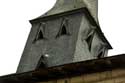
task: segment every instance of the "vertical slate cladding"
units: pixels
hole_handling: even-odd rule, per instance
[[[95,20],[97,23],[98,21],[98,0],[83,0],[86,5],[86,6]]]
[[[113,48],[111,46],[104,36],[100,28],[98,23],[97,12],[98,8],[97,3],[98,5],[98,0],[57,0],[57,1],[54,7],[49,11],[45,14],[37,18],[30,21],[32,24],[32,28],[28,39],[19,65],[16,73],[20,73],[34,70],[38,68],[49,67],[57,66],[76,62],[88,60],[92,59],[101,58],[105,56],[107,56],[108,49],[109,49]]]
[[[73,55],[75,51],[76,43],[79,30],[80,25],[81,23],[81,19],[83,14],[81,13],[73,13],[75,14],[63,16],[58,18],[54,18],[50,20],[47,20],[43,22],[37,23],[32,27],[31,33],[27,42],[26,48],[25,49],[17,72],[25,72],[33,70],[39,67],[41,63],[45,65],[45,67],[49,67],[56,66],[64,64],[72,63],[73,61],[74,56]],[[44,32],[42,31],[40,32],[43,32],[42,35],[43,38],[39,40],[38,38],[39,36],[39,31],[43,28],[45,28]],[[45,24],[44,26],[40,25],[40,23],[44,23]],[[64,29],[65,27],[66,32],[66,34],[64,30]],[[35,43],[34,41],[35,39]]]
[[[94,42],[95,34],[96,30],[94,29],[98,28],[92,25],[91,24],[89,20],[90,19],[87,19],[85,14],[83,14],[80,26],[79,32],[78,33],[78,37],[75,50],[74,58],[74,62],[76,62],[88,60],[94,59],[95,57],[94,58],[95,52],[93,52],[93,44],[96,44]],[[99,42],[98,40],[97,42]]]
[[[38,23],[33,23],[32,26],[29,36],[27,40],[27,42],[24,49],[22,56],[20,60],[20,62],[18,66],[17,73],[21,73],[27,71],[25,68],[26,67],[29,65],[31,65],[31,63],[29,64],[25,63],[31,58],[28,57],[30,57],[29,53],[30,49],[32,46],[32,44],[35,38],[35,33],[37,33],[37,30],[35,30],[39,27]]]
[[[95,32],[93,40],[92,49],[91,53],[92,53],[95,59],[99,58],[103,58],[104,56],[107,57],[108,48],[107,47],[107,43],[101,40],[100,35],[98,32]],[[100,56],[102,57],[99,57]]]
[[[89,60],[94,59],[103,58],[104,56],[106,57],[107,55],[108,46],[107,48],[107,42],[104,42],[101,38],[100,33],[98,33],[97,29],[98,29],[97,27],[92,25],[89,20],[91,19],[86,18],[86,16],[87,15],[83,14],[81,22],[80,27],[78,34],[78,38],[77,40],[75,52],[74,56],[74,60],[72,61],[76,62]]]

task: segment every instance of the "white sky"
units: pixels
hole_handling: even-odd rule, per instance
[[[31,28],[31,26],[28,20],[35,18],[41,15],[50,9],[54,4],[56,0],[0,0],[0,51],[0,76],[12,73],[15,73],[20,59],[26,42],[28,36]],[[125,41],[125,37],[124,39],[125,33],[125,9],[124,11],[125,5],[125,0],[99,0],[99,19],[100,25],[106,37],[114,48],[113,50],[109,51],[109,56],[119,54],[125,53],[124,43]]]

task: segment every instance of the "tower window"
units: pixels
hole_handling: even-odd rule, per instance
[[[34,42],[38,41],[39,40],[45,39],[44,35],[45,31],[45,28],[42,23],[40,23],[38,31],[34,40]]]
[[[60,33],[60,35],[64,35],[68,34],[66,28],[65,24],[64,26],[63,24],[62,29]]]
[[[64,35],[69,35],[68,24],[67,20],[63,20],[61,27],[56,37],[57,38]]]
[[[86,43],[87,41],[89,51],[91,51],[92,42],[93,40],[94,34],[91,35],[87,37],[89,38],[86,38]]]
[[[46,66],[45,63],[45,59],[44,55],[41,55],[41,57],[37,65],[36,69],[43,68],[47,67]]]
[[[44,33],[40,30],[38,34],[37,39],[38,40],[44,39],[43,34]]]

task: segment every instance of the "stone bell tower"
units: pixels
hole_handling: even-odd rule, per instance
[[[102,58],[106,56],[107,56],[108,50],[112,48],[102,32],[99,25],[97,16],[98,4],[98,0],[57,0],[57,1],[54,7],[49,11],[43,15],[37,18],[30,21],[31,25],[32,23],[32,28],[28,39],[18,68],[17,73],[25,72],[33,70],[44,67],[50,67],[62,65],[72,63],[89,60],[94,59]]]

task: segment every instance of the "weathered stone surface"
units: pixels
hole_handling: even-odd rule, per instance
[[[122,73],[124,71],[125,72],[125,70],[123,69],[117,69],[119,70],[115,70],[109,71],[101,72],[90,74],[82,75],[74,77],[62,79],[59,79],[53,83],[124,83],[125,83],[125,73]],[[40,83],[52,83],[53,81],[49,82],[37,82]],[[120,74],[116,74],[116,76],[112,75],[115,73],[118,73]],[[120,73],[118,72],[122,72]],[[67,82],[66,81],[67,79]]]

